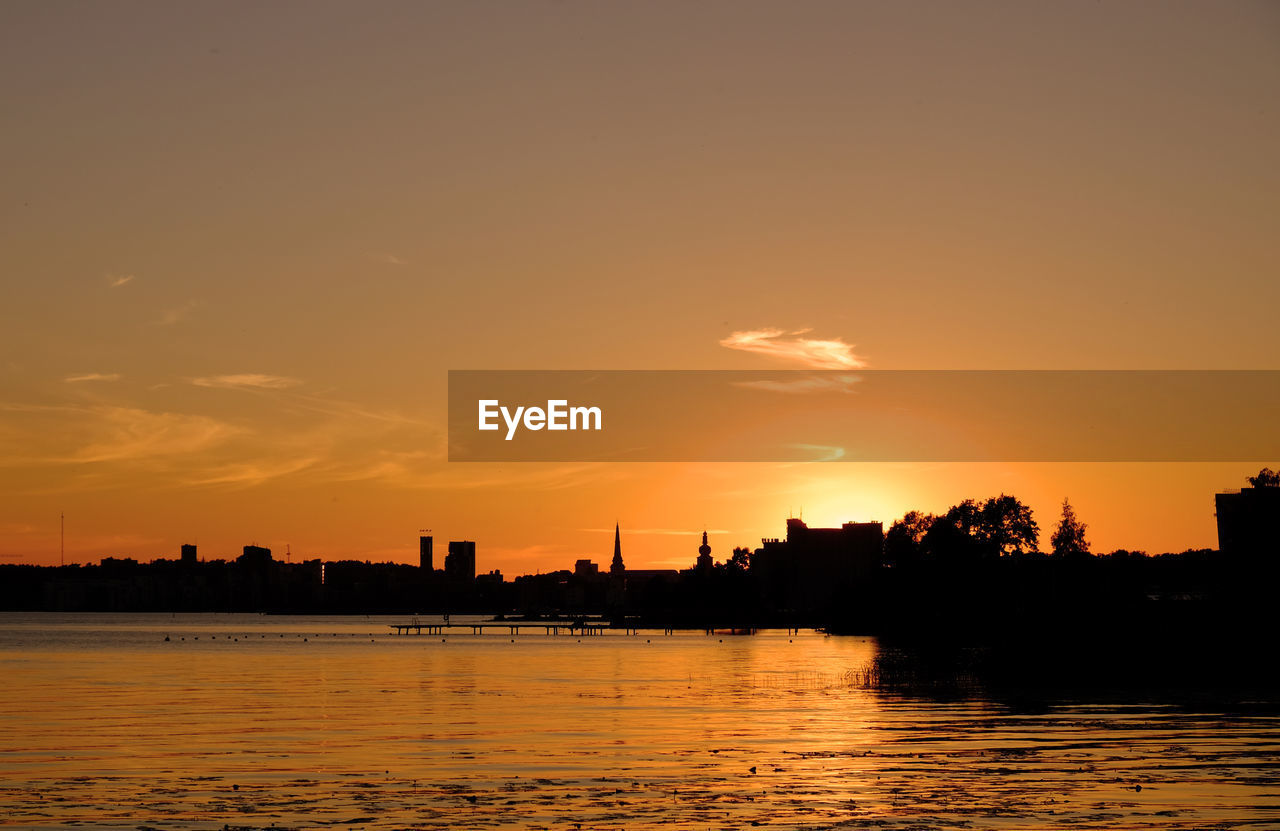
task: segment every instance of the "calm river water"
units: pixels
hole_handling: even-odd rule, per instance
[[[315,618],[236,615],[0,615],[0,826],[31,828],[585,828],[1280,828],[1280,720],[1270,702],[1239,712],[1137,700],[1060,701],[1028,712],[980,697],[941,702],[864,689],[854,678],[878,648],[871,639],[777,632],[737,636],[650,632],[583,637],[489,628],[483,635],[395,636],[385,626],[402,618]]]

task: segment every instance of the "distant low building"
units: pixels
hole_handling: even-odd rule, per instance
[[[248,566],[265,566],[274,561],[269,548],[252,545],[244,545],[242,555],[237,559],[237,563]]]
[[[592,578],[600,575],[599,566],[590,559],[580,559],[575,562],[574,575],[581,578]]]
[[[676,569],[629,569],[626,573],[626,585],[629,591],[636,587],[655,581],[663,583],[676,583],[680,578],[680,571]]]
[[[859,581],[870,577],[881,564],[884,536],[881,522],[848,522],[837,528],[810,528],[799,518],[789,518],[786,540],[766,539],[752,557],[751,566],[770,596],[768,600],[778,608],[798,610],[826,610],[837,602],[842,592],[850,591]]]
[[[619,608],[646,598],[650,599],[679,581],[680,571],[673,569],[630,569],[625,566],[622,553],[619,524],[615,524],[615,536],[612,559],[609,571],[609,586],[607,594],[607,603],[610,607]]]

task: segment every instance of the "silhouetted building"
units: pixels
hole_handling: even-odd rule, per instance
[[[185,565],[193,565],[197,563],[197,546],[193,544],[183,544],[181,547],[181,563]]]
[[[618,607],[654,599],[654,594],[679,581],[679,571],[672,569],[629,569],[625,567],[621,551],[620,525],[615,523],[615,535],[613,555],[609,571],[607,598],[608,606]]]
[[[1235,493],[1217,493],[1215,499],[1219,544],[1219,551],[1228,555],[1258,557],[1280,553],[1280,487],[1246,487]]]
[[[615,524],[615,539],[613,555],[610,567],[610,574],[620,576],[626,571],[621,552],[620,537],[620,528],[619,524]]]
[[[680,578],[680,571],[676,569],[628,569],[625,573],[625,582],[628,592],[654,581],[662,583],[676,583]]]
[[[249,566],[264,566],[273,562],[270,549],[265,547],[261,547],[254,545],[244,545],[242,555],[237,559],[237,563]]]
[[[445,559],[445,573],[449,579],[461,581],[474,581],[476,574],[475,541],[449,541],[448,546],[448,552]]]
[[[707,531],[702,532],[702,542],[698,550],[699,554],[696,561],[695,569],[702,574],[708,574],[714,569],[714,562],[711,555],[711,548],[709,545]]]
[[[751,558],[751,569],[759,575],[761,583],[773,596],[769,598],[777,607],[808,611],[828,609],[841,594],[848,592],[859,580],[869,578],[880,565],[883,546],[883,526],[881,522],[845,523],[840,528],[808,528],[801,519],[791,518],[787,520],[786,540],[767,539]]]
[[[575,562],[574,575],[577,577],[595,577],[599,575],[599,566],[589,559],[580,559]]]
[[[430,573],[433,569],[433,538],[430,536],[420,536],[419,567],[422,571]]]

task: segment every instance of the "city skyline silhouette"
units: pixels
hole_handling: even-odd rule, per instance
[[[0,1],[0,282],[0,823],[16,827],[266,831],[327,827],[624,831],[765,828],[1261,829],[1280,818],[1280,677],[1274,592],[1280,575],[1280,228],[1280,3],[1254,0],[1110,2],[767,0],[629,3],[353,0]]]
[[[368,15],[352,5],[176,8],[144,1],[124,26],[114,9],[16,3],[0,36],[0,87],[11,114],[0,142],[13,174],[0,209],[7,301],[0,309],[0,490],[0,555],[5,562],[56,563],[58,514],[67,513],[66,559],[85,563],[126,549],[142,558],[168,556],[174,539],[232,552],[250,535],[272,548],[414,563],[411,527],[437,515],[457,524],[442,537],[484,528],[496,568],[531,572],[593,547],[597,525],[569,517],[625,515],[633,531],[699,530],[707,519],[761,538],[795,505],[821,526],[856,516],[889,521],[912,509],[938,512],[973,494],[1015,493],[1042,514],[1075,493],[1101,547],[1161,550],[1214,544],[1203,498],[1248,473],[1247,465],[698,466],[549,464],[503,468],[447,463],[445,380],[450,369],[818,369],[843,372],[918,369],[1254,369],[1280,366],[1272,206],[1280,197],[1272,159],[1280,137],[1274,9],[1267,5],[1112,5],[977,3],[916,10],[890,3],[619,8],[504,9],[428,4]],[[669,534],[649,533],[634,548],[648,566],[670,566],[685,555]]]

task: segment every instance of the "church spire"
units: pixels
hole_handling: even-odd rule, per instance
[[[620,535],[620,528],[619,524],[615,524],[615,534],[614,551],[610,569],[610,574],[622,574],[625,570],[621,552]]]

